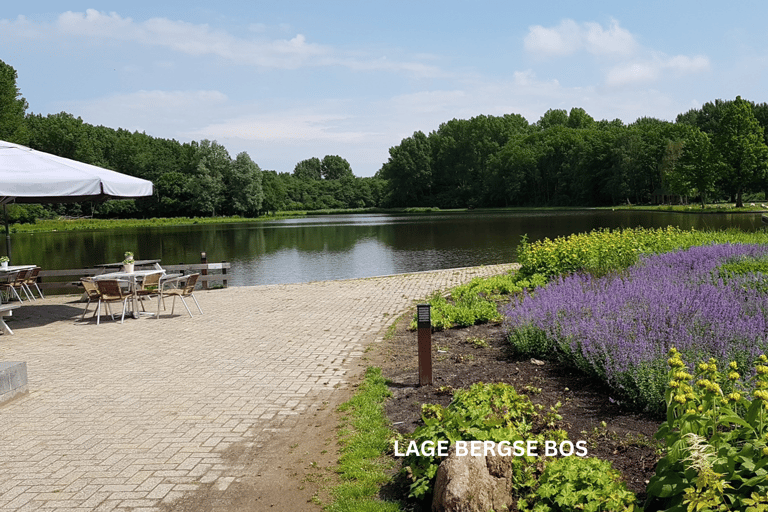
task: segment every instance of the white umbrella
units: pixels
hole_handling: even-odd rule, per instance
[[[153,195],[153,184],[149,181],[133,177],[113,171],[39,151],[20,145],[0,140],[0,202],[4,207],[10,203],[49,203],[70,202],[116,198],[135,198]],[[10,258],[10,237],[6,218],[7,251]]]

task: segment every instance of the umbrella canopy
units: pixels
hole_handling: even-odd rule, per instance
[[[153,195],[153,186],[152,182],[102,168],[39,151],[20,145],[0,140],[0,203],[5,211],[7,203],[52,203],[71,202],[117,198],[135,198]],[[6,214],[5,223],[7,256],[11,258],[11,248],[9,228]]]
[[[118,198],[135,198],[153,195],[153,186],[152,182],[91,165],[31,149],[21,145],[0,141],[0,200],[3,204],[12,203],[32,203],[69,202]]]

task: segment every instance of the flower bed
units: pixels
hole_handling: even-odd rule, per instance
[[[505,313],[505,324],[512,342],[520,352],[548,358],[554,353],[561,359],[600,377],[617,391],[617,396],[650,410],[663,411],[666,380],[666,354],[673,345],[690,361],[714,358],[724,365],[736,360],[745,368],[761,353],[768,351],[768,297],[761,272],[729,271],[723,266],[746,258],[753,261],[768,258],[768,247],[756,244],[748,245],[725,244],[694,247],[686,250],[640,258],[639,263],[625,270],[598,277],[580,273],[556,278],[547,286],[509,306]]]

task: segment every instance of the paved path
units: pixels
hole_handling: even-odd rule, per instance
[[[236,479],[236,468],[227,452],[236,445],[287,432],[316,401],[327,398],[368,344],[381,340],[384,328],[399,314],[435,290],[444,290],[477,276],[497,274],[512,268],[509,264],[372,278],[291,285],[240,287],[195,293],[205,313],[189,318],[179,304],[172,318],[113,321],[75,323],[84,306],[72,297],[51,297],[16,311],[11,324],[15,336],[0,335],[0,361],[27,361],[30,393],[0,406],[0,511],[42,510],[160,510],[205,485],[224,491]]]

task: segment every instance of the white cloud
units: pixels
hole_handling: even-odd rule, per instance
[[[209,125],[189,133],[194,137],[215,138],[237,138],[254,141],[284,142],[303,141],[325,141],[349,143],[361,140],[365,135],[361,132],[335,131],[334,122],[345,118],[338,116],[331,116],[297,114],[293,115],[283,113],[279,115],[246,117]]]
[[[569,55],[578,51],[581,45],[581,31],[577,24],[572,20],[563,20],[558,27],[552,28],[546,28],[540,25],[536,25],[529,28],[529,32],[524,41],[525,49],[529,52],[539,56],[562,56]]]
[[[198,123],[214,119],[229,108],[227,96],[219,91],[211,90],[179,91],[141,90],[130,94],[117,94],[85,101],[67,102],[61,105],[62,110],[76,113],[87,123],[131,130],[147,131],[151,135],[166,133],[171,129],[175,134],[181,126],[193,126]]]
[[[600,24],[593,22],[578,24],[574,20],[567,19],[562,21],[557,27],[549,28],[538,25],[529,27],[529,32],[524,41],[525,50],[539,57],[557,57],[571,55],[579,51],[583,50],[596,55],[630,55],[636,50],[637,46],[635,39],[629,31],[620,27],[618,21],[612,20],[610,27],[605,30]]]
[[[629,55],[635,52],[638,46],[634,37],[629,31],[620,27],[618,21],[612,20],[610,27],[605,31],[600,24],[592,22],[584,24],[582,28],[582,34],[585,46],[590,53],[598,55]]]
[[[606,76],[606,85],[613,87],[652,82],[660,79],[666,70],[678,75],[697,73],[710,70],[709,59],[703,56],[690,57],[681,55],[670,57],[658,53],[650,60],[622,63],[610,69]]]
[[[706,71],[710,70],[710,63],[708,57],[699,55],[694,57],[680,55],[668,59],[663,65],[667,68],[672,69],[681,73],[692,73]]]

